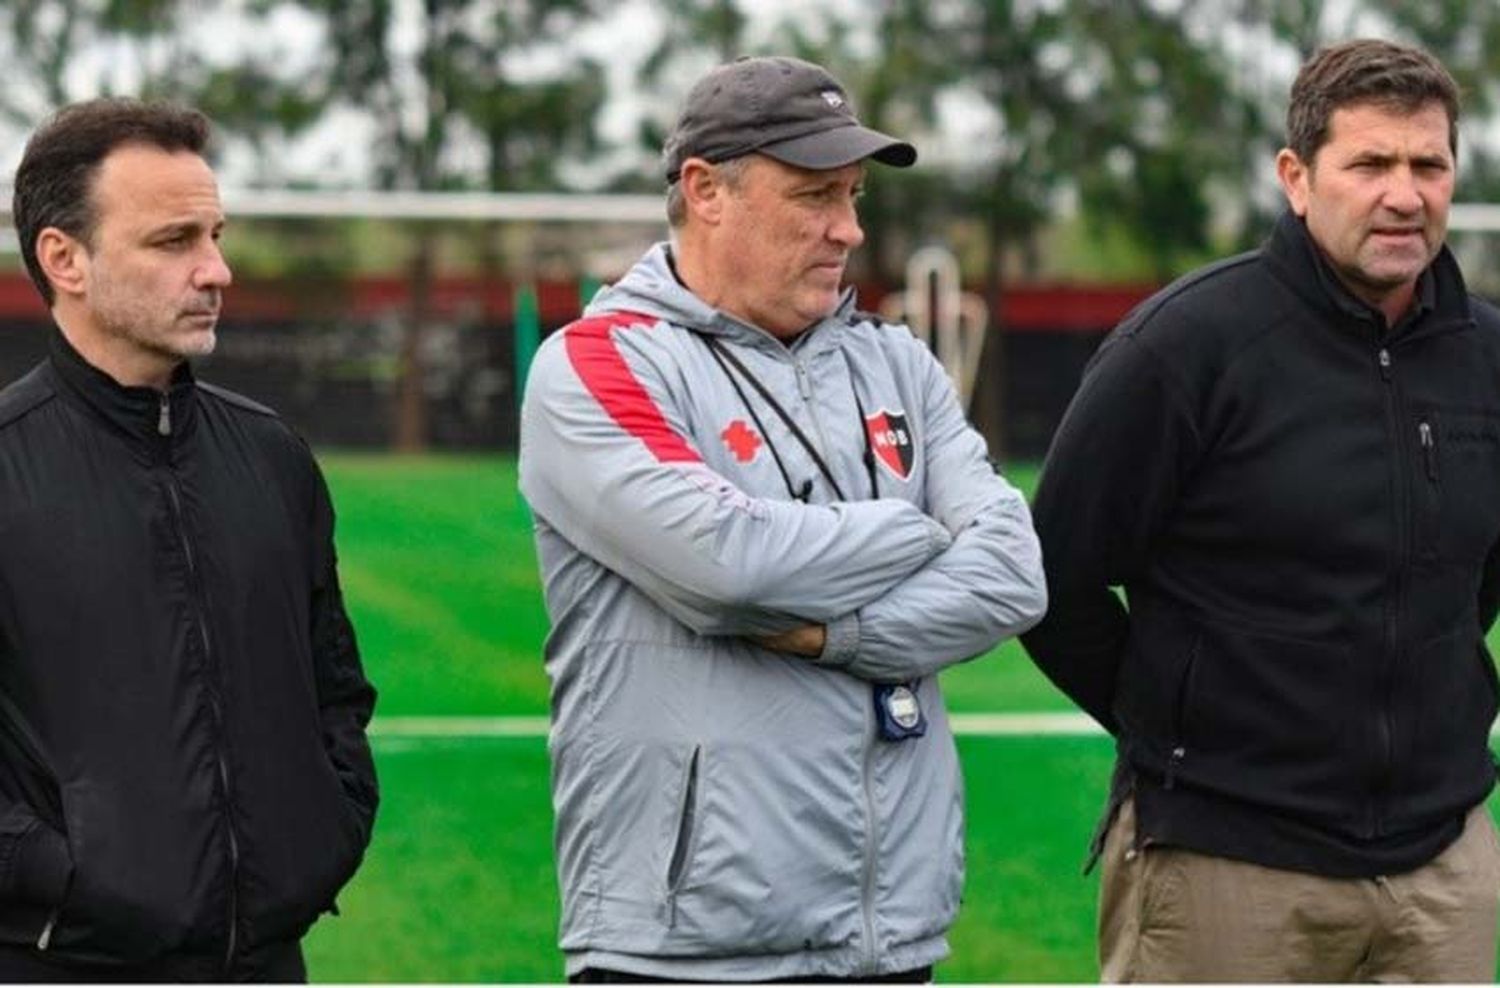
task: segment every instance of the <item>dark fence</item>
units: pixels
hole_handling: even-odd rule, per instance
[[[388,446],[394,431],[401,348],[409,310],[399,282],[371,281],[352,286],[302,286],[290,294],[284,286],[234,286],[215,355],[197,364],[199,377],[243,393],[278,410],[311,444],[332,447],[379,448]],[[512,287],[443,284],[425,322],[421,359],[429,446],[449,450],[514,449],[518,428],[514,321],[515,299]],[[1040,458],[1078,381],[1081,370],[1104,334],[1146,289],[1054,288],[1014,290],[1004,298],[1004,447],[1012,458]],[[45,354],[48,323],[37,302],[0,278],[0,381],[13,381]],[[539,317],[546,333],[577,317],[579,288],[570,282],[538,285]],[[878,302],[880,290],[864,288],[861,298]]]

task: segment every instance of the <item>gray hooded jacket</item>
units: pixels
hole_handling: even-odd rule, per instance
[[[521,425],[520,484],[532,508],[552,630],[545,651],[552,692],[551,754],[562,914],[560,940],[571,974],[588,965],[668,978],[731,980],[884,974],[941,960],[962,889],[962,782],[935,673],[1035,624],[1046,606],[1040,554],[1024,499],[990,467],[982,438],[968,426],[941,365],[907,330],[853,315],[852,298],[790,345],[711,308],[678,283],[661,244],[590,305],[585,318],[546,339],[529,376]],[[897,742],[879,739],[872,684],[912,681],[928,721],[926,736]],[[827,625],[827,646],[816,661],[771,651],[746,638],[809,623]],[[798,439],[767,396],[804,435]]]

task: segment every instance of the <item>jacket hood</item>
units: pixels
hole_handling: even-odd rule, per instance
[[[596,316],[609,312],[636,312],[696,331],[724,336],[744,336],[749,334],[775,340],[766,330],[718,310],[697,296],[679,281],[673,270],[668,242],[659,242],[644,254],[618,282],[602,289],[586,307],[584,316]],[[855,308],[855,293],[851,287],[844,292],[833,312],[802,335],[804,339],[831,322],[843,323]]]

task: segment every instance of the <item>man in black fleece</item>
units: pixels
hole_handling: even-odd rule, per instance
[[[1192,273],[1143,303],[1101,345],[1052,444],[1034,507],[1048,578],[1051,612],[1023,641],[1046,674],[1117,738],[1118,766],[1095,851],[1104,857],[1099,926],[1103,977],[1110,981],[1490,981],[1494,968],[1500,848],[1483,802],[1496,777],[1487,739],[1497,708],[1496,674],[1482,639],[1496,614],[1500,547],[1500,313],[1469,295],[1444,238],[1454,179],[1459,97],[1449,72],[1422,50],[1367,39],[1320,50],[1303,66],[1291,91],[1287,141],[1275,164],[1290,207],[1263,248]]]

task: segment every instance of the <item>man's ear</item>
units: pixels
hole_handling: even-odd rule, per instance
[[[84,291],[89,259],[87,248],[82,242],[56,227],[46,227],[38,234],[35,247],[38,263],[57,295],[79,295]]]
[[[1276,169],[1278,178],[1292,210],[1298,217],[1305,217],[1307,208],[1311,178],[1311,167],[1289,148],[1282,148],[1276,159]]]
[[[709,225],[717,225],[722,215],[724,203],[728,190],[716,167],[703,159],[694,157],[685,160],[680,173],[679,181],[684,203],[692,216]]]

